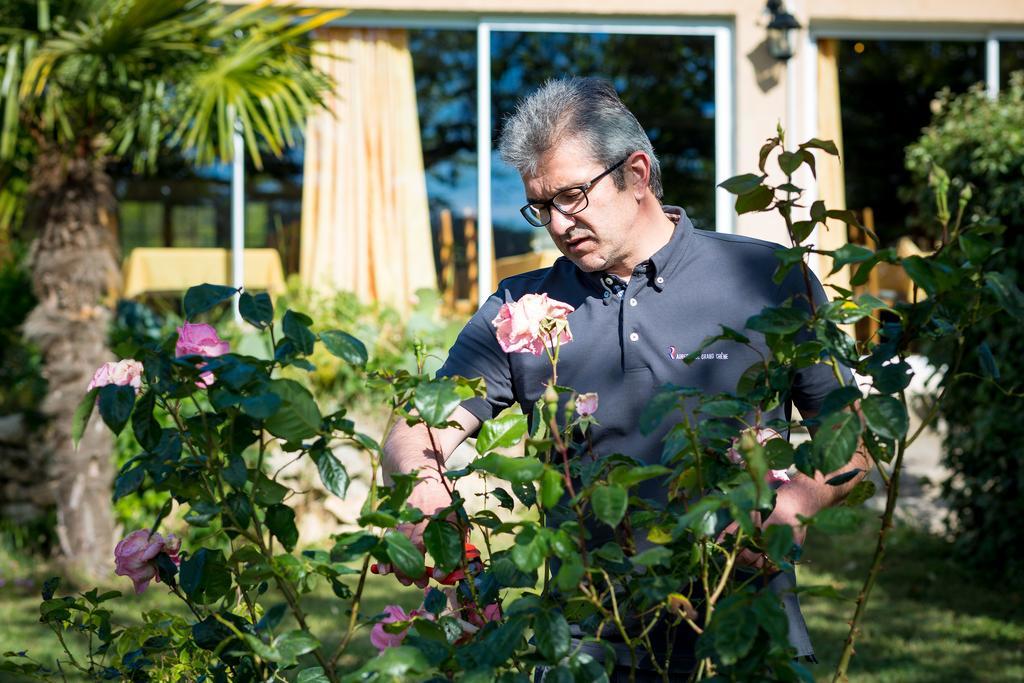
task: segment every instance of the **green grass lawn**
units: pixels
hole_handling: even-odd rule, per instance
[[[850,680],[900,683],[1024,681],[1024,594],[1019,586],[1014,591],[983,572],[967,570],[953,559],[949,545],[938,538],[899,527],[890,535],[882,574],[871,595],[850,671]],[[877,532],[877,517],[868,517],[863,532],[850,536],[825,537],[812,531],[799,575],[802,585],[828,584],[853,597],[860,589],[869,564]],[[817,680],[831,680],[853,613],[853,603],[808,596],[801,601],[821,664],[814,667]]]
[[[937,538],[899,528],[893,534],[881,580],[874,590],[851,670],[851,681],[905,682],[1024,681],[1024,594],[999,585],[991,576],[965,570],[952,560],[949,546]],[[55,636],[38,622],[38,589],[13,585],[14,577],[32,578],[37,586],[47,576],[46,569],[0,557],[0,574],[8,583],[0,589],[0,651],[26,649],[35,657],[51,665],[60,650]],[[809,539],[800,577],[802,585],[828,584],[849,595],[856,594],[873,548],[873,518],[869,518],[862,533],[831,538],[816,534]],[[853,603],[807,596],[802,603],[821,663],[813,668],[818,680],[829,681],[846,634],[846,622],[852,615]],[[305,597],[313,630],[330,650],[338,642],[345,625],[344,605],[325,588]],[[148,609],[177,610],[179,603],[156,583],[141,597],[132,596],[130,581],[114,586],[125,593],[125,598],[112,604],[122,623]],[[367,587],[366,614],[378,613],[386,603],[399,603],[409,608],[418,606],[422,592],[401,586],[390,577],[371,577]],[[364,628],[341,661],[343,670],[352,670],[375,653]]]

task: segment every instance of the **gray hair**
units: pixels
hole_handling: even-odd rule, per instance
[[[644,151],[651,159],[649,187],[659,200],[663,195],[660,165],[648,136],[634,115],[620,100],[613,85],[605,79],[572,77],[549,80],[539,89],[521,101],[513,114],[506,119],[499,145],[500,156],[523,176],[536,174],[539,158],[547,151],[570,138],[580,141],[598,163],[609,167],[636,151]],[[616,188],[625,189],[625,169],[619,168],[612,175]]]

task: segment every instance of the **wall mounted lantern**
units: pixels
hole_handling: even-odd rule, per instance
[[[768,34],[767,39],[769,53],[776,59],[785,62],[794,56],[796,43],[795,34],[802,27],[795,17],[786,11],[781,0],[768,0],[767,9],[771,16],[767,29]]]

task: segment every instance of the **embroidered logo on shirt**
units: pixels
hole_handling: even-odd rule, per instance
[[[694,358],[694,360],[729,360],[729,354],[724,352],[703,352]],[[675,360],[683,360],[689,355],[678,351],[675,346],[668,346],[668,352],[669,358]]]

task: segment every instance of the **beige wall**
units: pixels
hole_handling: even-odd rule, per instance
[[[795,120],[787,122],[787,68],[769,59],[764,44],[767,19],[764,0],[647,0],[642,3],[631,0],[384,0],[299,0],[309,7],[346,7],[356,12],[386,13],[399,20],[412,14],[471,18],[528,14],[540,17],[570,17],[574,15],[636,17],[641,7],[643,17],[725,18],[734,22],[735,122],[736,173],[756,170],[758,148],[765,139],[775,134],[776,123],[781,121],[796,139],[805,139],[810,131],[806,120],[814,110],[805,103],[814,91],[805,74],[816,73],[807,63],[814,56],[801,49],[788,71],[794,78]],[[786,0],[788,8],[806,28],[841,28],[873,30],[892,29],[948,32],[963,29],[979,33],[1003,29],[1024,30],[1024,0],[811,0]],[[736,231],[782,242],[785,232],[772,215],[758,214],[739,217]],[[801,34],[801,48],[806,34]]]

